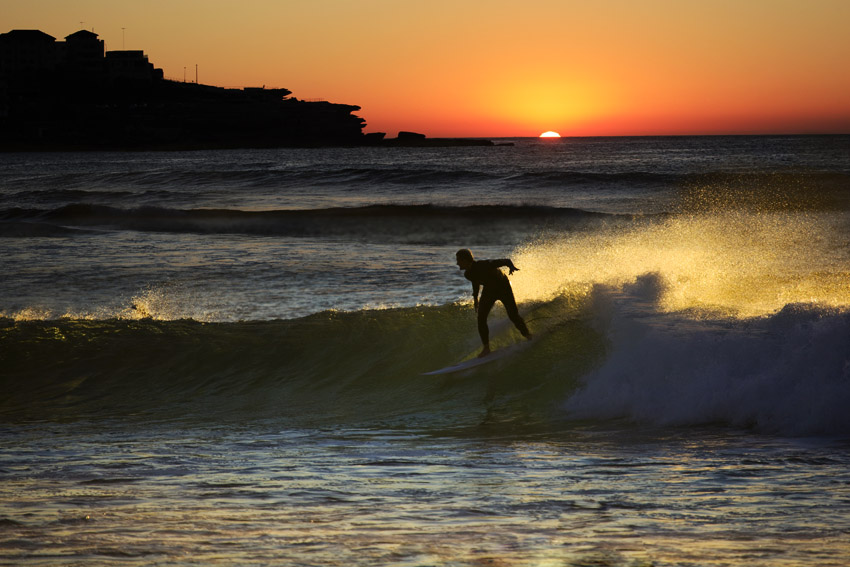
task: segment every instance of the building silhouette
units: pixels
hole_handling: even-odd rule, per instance
[[[105,70],[104,60],[105,50],[104,42],[98,38],[96,33],[85,30],[81,30],[65,37],[65,42],[57,42],[56,47],[59,54],[60,65],[64,65],[75,74],[77,78],[83,79],[100,80]]]
[[[59,50],[55,38],[38,30],[14,30],[0,35],[0,76],[41,72],[54,72],[59,59]]]
[[[319,102],[308,102],[289,97],[290,90],[260,88],[232,89],[166,80],[161,69],[156,69],[142,50],[106,51],[104,43],[93,31],[81,30],[66,36],[63,42],[39,30],[13,30],[0,35],[0,149],[181,149],[215,147],[249,147],[359,145],[366,139],[362,132],[366,122],[352,113],[360,110],[359,106]]]

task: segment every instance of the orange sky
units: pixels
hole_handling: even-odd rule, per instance
[[[211,85],[286,87],[297,97],[360,105],[369,131],[414,130],[432,136],[535,136],[548,129],[565,135],[719,134],[724,133],[850,133],[850,0],[538,0],[202,0],[29,0],[3,3],[0,32],[16,29],[40,29],[60,39],[83,27],[97,32],[110,49],[143,49],[168,78],[193,80],[197,63],[200,82]]]

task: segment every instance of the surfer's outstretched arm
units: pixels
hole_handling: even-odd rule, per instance
[[[494,260],[488,261],[495,267],[506,267],[509,269],[509,273],[511,276],[514,272],[520,270],[513,263],[511,259],[508,258],[504,259]]]

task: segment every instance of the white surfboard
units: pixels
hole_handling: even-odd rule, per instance
[[[515,344],[507,347],[494,350],[489,355],[479,358],[474,358],[449,366],[433,371],[422,373],[422,375],[435,375],[448,374],[462,371],[495,361],[516,353],[528,346],[529,342]]]

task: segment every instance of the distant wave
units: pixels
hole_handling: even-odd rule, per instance
[[[653,182],[664,183],[678,180],[678,176],[645,172],[623,172],[533,171],[520,173],[478,170],[395,167],[313,167],[284,169],[275,167],[270,163],[257,168],[244,167],[236,169],[173,170],[169,169],[96,173],[76,172],[57,174],[31,174],[26,177],[12,179],[8,185],[60,187],[66,189],[141,187],[202,186],[285,187],[340,185],[366,185],[371,186],[385,184],[432,186],[442,184],[491,184],[508,181],[513,184],[550,186],[564,184]]]
[[[463,236],[462,240],[474,244],[478,234],[486,243],[517,231],[529,232],[535,228],[568,228],[596,220],[633,217],[590,212],[579,209],[536,206],[489,206],[447,207],[431,205],[377,205],[361,207],[302,210],[247,211],[223,209],[178,209],[158,207],[144,207],[128,209],[101,205],[75,204],[53,209],[36,209],[14,208],[0,211],[0,236],[27,236],[27,231],[22,228],[31,222],[33,235],[52,226],[58,231],[63,227],[131,230],[135,231],[216,234],[244,234],[265,236],[314,237],[346,237],[380,241],[429,242],[454,241]]]
[[[421,167],[327,167],[321,166],[281,168],[270,163],[231,169],[204,168],[188,170],[169,168],[132,171],[46,173],[42,175],[37,172],[10,176],[3,181],[9,187],[67,190],[120,190],[128,188],[163,189],[174,187],[243,187],[258,188],[344,187],[413,186],[432,187],[444,185],[465,186],[533,188],[584,187],[588,186],[633,188],[638,187],[673,188],[697,183],[746,179],[760,183],[778,179],[806,179],[818,184],[848,184],[850,172],[784,171],[759,172],[753,171],[656,172],[644,170],[575,170],[543,167],[520,171],[514,168],[503,170]]]
[[[90,188],[86,189],[80,188],[74,189],[67,188],[63,189],[52,189],[7,191],[5,197],[7,201],[19,204],[30,202],[42,204],[47,203],[66,203],[81,202],[91,203],[94,199],[97,204],[116,204],[124,202],[138,202],[162,200],[166,201],[174,196],[173,192],[165,188],[138,190],[140,189],[117,189],[111,190]]]
[[[495,171],[420,169],[346,168],[330,173],[317,170],[296,172],[287,174],[294,183],[301,184],[305,183],[334,184],[340,183],[369,185],[380,184],[393,184],[434,186],[444,184],[473,184],[508,185],[518,187],[551,187],[579,185],[602,185],[621,184],[625,186],[653,184],[661,186],[680,181],[682,176],[639,171],[625,172],[592,172],[553,170],[517,172],[513,170],[505,173]]]
[[[37,237],[65,237],[85,234],[90,231],[60,226],[53,224],[41,222],[12,222],[0,222],[0,237],[20,238]]]

